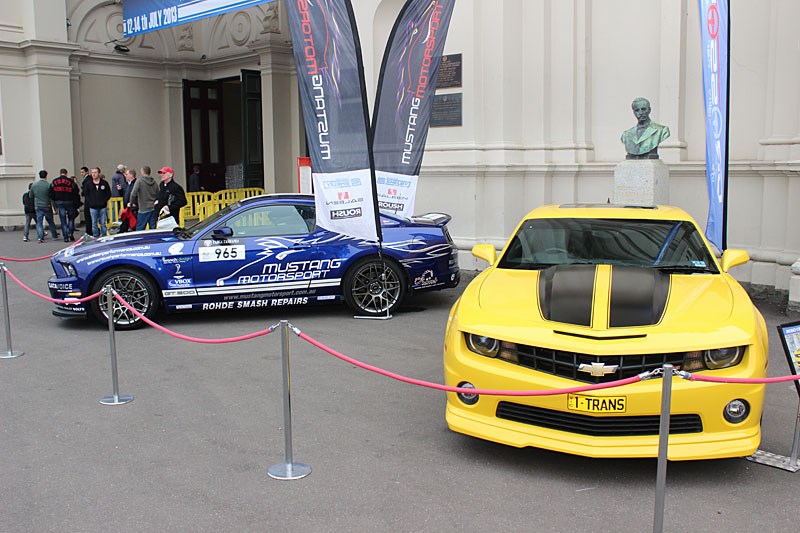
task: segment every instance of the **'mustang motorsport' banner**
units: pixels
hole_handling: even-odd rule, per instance
[[[381,69],[373,121],[373,151],[377,183],[378,205],[381,210],[411,217],[414,211],[417,183],[430,122],[435,87],[449,25],[455,0],[408,0],[401,11],[389,38]]]
[[[706,127],[706,170],[709,201],[709,210],[705,236],[722,251],[726,245],[726,214],[728,130],[728,97],[729,11],[728,0],[699,0],[702,53],[702,64]]]
[[[123,32],[125,37],[156,30],[231,11],[241,9],[255,5],[270,2],[275,0],[123,0]]]
[[[374,191],[368,137],[368,117],[360,46],[350,0],[287,0],[286,6],[293,44],[302,107],[311,162],[315,196],[317,223],[326,229],[371,241],[380,241],[380,226],[376,216]]]

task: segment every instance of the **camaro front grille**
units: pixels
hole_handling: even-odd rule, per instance
[[[662,367],[666,363],[679,367],[683,364],[685,353],[647,354],[608,356],[601,356],[577,353],[523,345],[516,345],[516,349],[509,349],[504,346],[503,350],[516,355],[520,366],[561,377],[588,383],[603,383],[627,378]],[[592,363],[601,363],[608,367],[614,365],[618,366],[617,371],[601,376],[593,376],[589,373],[578,370],[582,364],[591,366]]]
[[[606,416],[598,417],[545,409],[503,401],[498,404],[496,412],[497,418],[504,419],[540,427],[584,435],[604,437],[657,435],[659,431],[660,417],[656,415],[648,416]],[[703,431],[702,421],[699,415],[692,414],[670,415],[670,434],[699,433]]]

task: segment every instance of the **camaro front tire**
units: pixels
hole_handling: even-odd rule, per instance
[[[344,279],[344,297],[346,302],[356,315],[377,316],[389,314],[396,310],[402,302],[407,292],[407,283],[402,268],[395,262],[389,259],[380,259],[372,257],[360,260],[348,271]]]
[[[137,311],[148,318],[152,318],[155,314],[159,303],[159,294],[157,288],[149,277],[132,269],[122,268],[114,268],[103,274],[93,284],[92,294],[101,290],[108,284],[127,302]],[[139,328],[144,324],[143,320],[115,299],[113,306],[114,322],[117,330],[129,330]],[[91,311],[101,323],[107,324],[107,315],[108,303],[106,294],[101,294],[99,298],[91,301]]]

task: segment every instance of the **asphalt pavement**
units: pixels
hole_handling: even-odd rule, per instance
[[[26,292],[8,278],[12,348],[26,352],[21,358],[0,360],[0,532],[89,531],[215,532],[220,531],[482,531],[635,532],[652,530],[655,501],[656,460],[598,460],[533,449],[515,449],[449,432],[444,419],[445,393],[397,382],[342,362],[290,334],[293,460],[313,468],[309,477],[291,481],[269,478],[267,468],[285,462],[280,333],[243,342],[217,345],[184,342],[150,328],[116,334],[120,394],[134,395],[133,403],[106,407],[97,400],[113,393],[108,329],[94,321],[67,321],[52,316],[50,303]],[[443,333],[448,311],[471,276],[459,288],[412,298],[390,321],[354,319],[344,306],[158,316],[159,323],[189,337],[224,338],[258,331],[286,319],[308,335],[349,356],[410,377],[441,383]],[[800,475],[738,459],[668,463],[664,531],[798,531],[797,498]],[[799,400],[793,383],[768,386],[761,448],[782,455],[790,454]],[[758,304],[770,327],[770,376],[785,375],[789,370],[774,326],[797,318],[764,301]],[[23,243],[21,232],[0,232],[0,257],[36,257],[56,252],[65,242]],[[34,289],[44,293],[51,270],[48,260],[28,263],[6,262],[7,269]]]

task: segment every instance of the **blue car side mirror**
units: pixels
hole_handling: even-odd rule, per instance
[[[233,232],[232,228],[228,227],[223,227],[212,230],[212,238],[216,240],[221,240],[229,238],[233,236]]]

